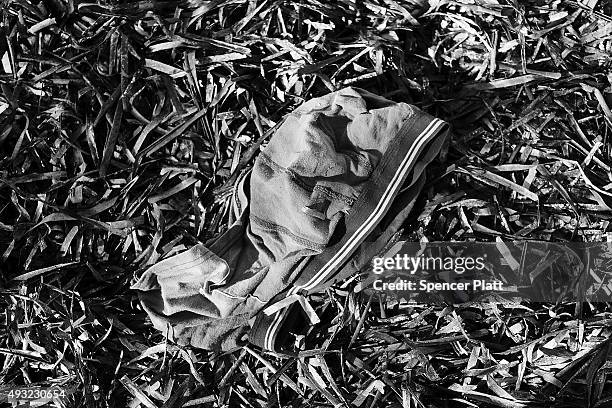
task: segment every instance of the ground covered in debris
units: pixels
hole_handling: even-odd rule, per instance
[[[612,237],[611,108],[612,7],[604,1],[339,0],[335,1],[203,0],[80,3],[72,0],[16,0],[2,3],[0,37],[0,385],[63,384],[73,391],[65,406],[109,407],[266,406],[447,407],[606,407],[612,405],[611,356],[612,309],[605,303],[427,305],[386,301],[349,290],[332,290],[313,302],[324,321],[295,342],[303,350],[281,355],[247,347],[223,355],[188,349],[167,342],[152,328],[129,285],[148,265],[222,232],[228,225],[230,190],[241,171],[249,167],[284,115],[308,99],[352,84],[392,99],[412,103],[452,124],[452,138],[441,160],[429,170],[430,181],[404,230],[407,240],[457,240],[534,239],[558,241],[611,241]]]

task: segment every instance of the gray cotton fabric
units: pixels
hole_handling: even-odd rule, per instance
[[[270,305],[278,304],[288,297],[304,296],[324,288],[337,277],[356,270],[346,266],[353,253],[359,255],[361,265],[371,251],[360,249],[362,242],[371,241],[382,247],[381,237],[388,237],[376,229],[397,197],[406,205],[412,204],[423,183],[423,170],[441,149],[446,131],[445,123],[410,105],[391,101],[358,88],[350,87],[306,102],[288,116],[256,159],[252,170],[243,174],[235,186],[233,200],[236,222],[208,246],[199,244],[182,253],[167,258],[147,269],[133,287],[138,292],[141,303],[154,325],[172,340],[204,349],[227,350],[248,341],[265,348],[274,349],[284,340],[277,335],[291,316],[285,309],[269,313]],[[402,222],[397,219],[390,224],[395,228]],[[403,220],[409,211],[399,211]]]

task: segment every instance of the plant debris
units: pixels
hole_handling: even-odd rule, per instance
[[[452,124],[453,134],[444,159],[431,169],[431,180],[403,233],[410,240],[484,241],[534,239],[558,241],[612,241],[612,139],[612,6],[606,1],[417,0],[317,1],[248,0],[93,2],[15,0],[3,3],[0,41],[0,391],[19,385],[59,385],[71,390],[65,406],[118,407],[332,406],[337,407],[608,407],[612,405],[612,310],[609,304],[474,303],[450,306],[402,303],[355,292],[350,281],[313,301],[321,322],[296,340],[295,354],[279,354],[246,347],[222,355],[169,343],[150,326],[129,285],[147,266],[225,231],[231,221],[230,194],[239,173],[250,165],[285,114],[311,98],[351,85],[415,105]]]

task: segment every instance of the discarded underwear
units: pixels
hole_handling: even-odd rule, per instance
[[[133,287],[154,326],[174,341],[204,349],[229,350],[246,341],[269,350],[279,350],[290,337],[289,333],[303,331],[305,325],[316,322],[314,311],[306,299],[311,294],[323,291],[334,283],[355,273],[380,251],[405,220],[425,181],[424,168],[441,152],[447,132],[447,124],[409,104],[397,103],[358,88],[349,87],[308,101],[288,115],[256,159],[251,170],[244,173],[235,186],[231,204],[237,220],[207,247],[201,244],[163,260],[147,269]]]

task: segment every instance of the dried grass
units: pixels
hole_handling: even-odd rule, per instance
[[[433,168],[432,181],[405,233],[412,239],[445,240],[541,239],[548,240],[611,241],[611,93],[612,9],[608,3],[595,0],[542,2],[417,0],[323,1],[191,0],[176,2],[82,3],[60,0],[37,2],[16,0],[3,3],[0,48],[2,71],[0,78],[0,384],[64,384],[74,391],[65,405],[95,407],[281,406],[512,407],[606,407],[612,405],[610,345],[612,314],[608,304],[412,306],[369,298],[338,288],[314,302],[324,322],[296,341],[305,351],[286,356],[247,348],[220,355],[170,345],[148,325],[129,285],[134,276],[157,260],[218,234],[229,223],[229,191],[240,171],[250,164],[283,116],[305,100],[348,85],[360,86],[390,98],[413,103],[453,124],[453,133],[445,163]]]

